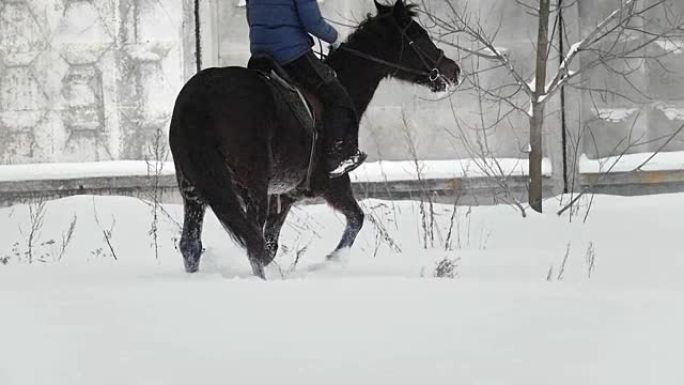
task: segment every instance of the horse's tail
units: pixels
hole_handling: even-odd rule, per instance
[[[232,173],[227,164],[226,160],[214,143],[196,143],[190,149],[187,142],[174,147],[172,139],[171,146],[176,166],[176,171],[179,175],[179,185],[181,189],[186,188],[194,189],[194,193],[211,208],[223,226],[235,241],[250,252],[263,246],[263,237],[255,225],[247,219],[246,213],[237,194]],[[194,138],[199,140],[199,135]],[[181,130],[188,128],[184,126]]]

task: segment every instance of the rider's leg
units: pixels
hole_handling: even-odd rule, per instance
[[[324,83],[320,88],[319,94],[324,105],[323,118],[323,124],[328,134],[326,145],[328,152],[329,169],[334,177],[339,176],[359,166],[365,160],[366,155],[358,150],[358,133],[359,121],[353,103],[346,90],[336,78]]]
[[[346,90],[341,84],[332,69],[309,52],[309,53],[284,66],[290,75],[302,86],[319,97],[323,105],[323,115],[324,139],[328,154],[329,170],[333,171],[332,176],[339,176],[357,167],[365,160],[366,155],[358,151],[358,118],[352,101]]]

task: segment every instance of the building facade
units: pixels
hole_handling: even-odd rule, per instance
[[[175,96],[200,63],[202,67],[246,64],[249,54],[244,0],[0,0],[0,164],[96,161],[150,158],[155,136],[166,134]],[[582,87],[566,90],[563,116],[559,95],[548,104],[544,147],[556,170],[570,146],[592,158],[612,155],[626,136],[640,139],[625,152],[668,151],[684,150],[682,139],[665,140],[684,120],[684,45],[675,41],[656,41],[647,48],[661,58],[656,63],[637,59],[625,64],[631,73],[629,84],[609,69],[599,69],[582,76]],[[521,110],[502,115],[501,104],[493,104],[466,84],[452,96],[440,99],[423,88],[388,80],[382,84],[362,123],[361,145],[375,159],[451,159],[477,156],[525,158],[528,140],[527,117]],[[505,0],[468,1],[470,13],[477,14],[485,29],[498,30],[496,43],[523,76],[532,76],[536,19],[514,2]],[[590,30],[620,2],[614,0],[576,2],[564,12],[568,43]],[[365,0],[322,0],[323,13],[346,34],[373,9],[373,3]],[[477,82],[494,89],[511,81],[505,69],[443,44],[448,55],[461,63],[466,75],[478,73]],[[443,0],[424,2],[435,15],[449,12]],[[525,109],[525,100],[519,95],[510,100]],[[670,6],[681,11],[684,5],[672,0]],[[576,139],[579,144],[573,147],[568,143]],[[423,16],[423,24],[429,26],[430,22]]]

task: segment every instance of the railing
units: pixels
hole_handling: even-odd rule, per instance
[[[177,191],[175,176],[168,168],[161,176],[147,175],[141,168],[136,175],[106,175],[106,170],[77,177],[26,176],[16,180],[9,179],[5,173],[0,172],[0,207],[33,199],[53,199],[75,195],[118,195],[138,197],[144,199],[154,195],[154,188],[158,189],[157,194],[164,202],[180,203],[180,197]],[[436,202],[451,203],[457,201],[461,204],[481,204],[504,203],[513,198],[525,203],[527,175],[511,175],[503,177],[484,176],[480,175],[470,176],[461,174],[453,177],[444,176],[436,178],[427,176],[419,180],[398,180],[390,178],[383,180],[357,180],[353,185],[356,196],[360,199],[368,198],[389,199],[424,199],[428,197]],[[595,193],[627,195],[669,193],[684,191],[684,169],[675,170],[659,170],[604,172],[591,172],[581,173],[578,178],[577,189]],[[545,196],[550,196],[554,194],[552,178],[547,177],[545,183]]]

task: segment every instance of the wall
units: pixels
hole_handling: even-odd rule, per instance
[[[157,130],[166,131],[174,96],[194,66],[190,55],[194,52],[194,46],[187,47],[186,37],[192,34],[184,28],[191,23],[188,1],[179,0],[1,0],[0,5],[0,163],[20,163],[74,161],[94,161],[116,159],[142,159],[149,155],[150,142]]]
[[[154,132],[166,132],[175,94],[195,69],[195,27],[193,0],[0,0],[0,163],[18,163],[123,159],[146,159]],[[497,104],[484,102],[465,85],[449,99],[435,101],[429,90],[389,80],[382,84],[362,123],[361,144],[371,155],[371,159],[409,159],[407,135],[414,140],[419,157],[427,159],[464,158],[480,155],[524,158],[528,140],[526,116],[517,111],[489,127],[496,118]],[[684,119],[684,50],[675,50],[675,54],[660,59],[668,71],[658,65],[636,62],[635,87],[649,92],[650,100],[630,100],[608,96],[599,98],[580,88],[566,91],[566,121],[570,139],[579,137],[580,152],[596,158],[609,155],[631,131],[645,142],[627,152],[659,150],[666,138]],[[201,53],[203,66],[244,65],[248,58],[248,41],[243,0],[200,0]],[[498,29],[497,46],[508,54],[515,66],[528,76],[532,73],[533,40],[537,21],[513,1],[501,0],[456,1],[481,15],[483,24],[492,31]],[[619,0],[576,2],[566,12],[570,40],[583,34],[618,4]],[[324,14],[334,21],[353,26],[374,9],[368,0],[328,0],[321,2]],[[562,166],[560,104],[558,96],[549,102],[545,132],[545,151],[558,171]],[[582,78],[583,84],[627,93],[631,91],[609,73],[597,71]],[[448,55],[461,63],[466,75],[489,65],[443,45]],[[505,69],[489,68],[478,80],[493,87],[510,81]],[[445,14],[444,1],[425,2],[432,13]],[[680,139],[669,141],[664,150],[683,150],[684,144]],[[648,48],[657,53],[671,48],[665,41]],[[669,5],[682,11],[684,4],[673,2]],[[513,99],[515,103],[525,107],[525,100]],[[407,118],[408,130],[404,129],[403,115]],[[346,34],[351,28],[339,27]]]
[[[666,143],[671,136],[684,122],[684,42],[680,40],[671,41],[660,39],[648,45],[643,55],[633,55],[634,59],[614,62],[608,67],[599,68],[585,75],[576,89],[567,89],[570,95],[581,100],[582,112],[569,118],[571,129],[580,136],[582,152],[590,158],[599,158],[614,155],[658,151],[684,151],[684,136],[679,136]],[[574,21],[585,36],[603,18],[619,5],[619,0],[604,0],[599,2],[579,2],[574,12],[578,13]],[[618,40],[618,44],[641,44],[644,38],[634,34],[625,34]],[[649,19],[661,22],[662,13],[650,13],[648,19],[637,21],[635,28],[649,27]],[[665,3],[675,14],[684,12],[684,3],[680,1],[669,1]],[[658,60],[644,60],[641,56],[654,57]],[[646,7],[654,2],[641,2],[641,7]],[[589,56],[584,58],[584,62],[594,59]],[[621,73],[630,73],[625,79]],[[612,40],[604,44],[613,44]]]

